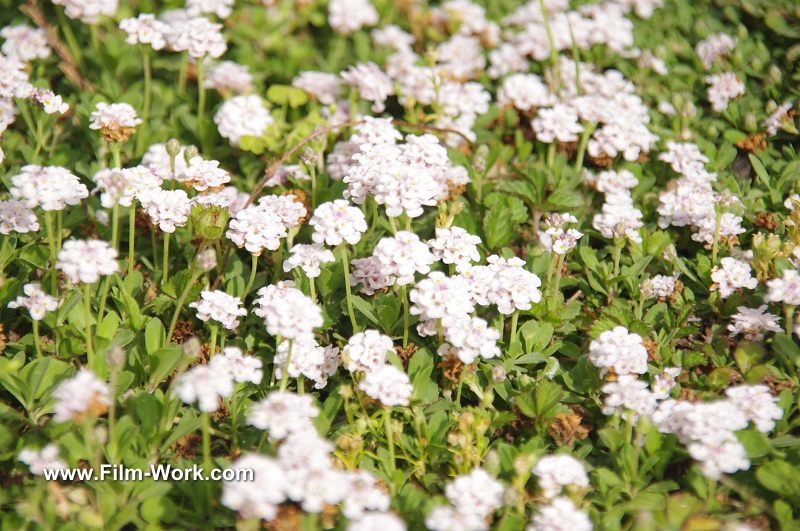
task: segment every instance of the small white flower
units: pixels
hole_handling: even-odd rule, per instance
[[[211,319],[220,323],[228,330],[235,330],[239,323],[238,317],[247,316],[247,310],[240,308],[241,300],[239,297],[234,297],[220,290],[213,291],[202,291],[200,295],[202,300],[190,303],[189,306],[197,309],[197,318],[205,322]]]
[[[234,381],[238,383],[250,382],[257,385],[261,383],[263,377],[262,364],[262,360],[253,356],[246,355],[237,347],[226,347],[221,354],[213,357],[209,364],[211,368],[229,372]]]
[[[113,274],[119,271],[119,265],[116,259],[118,254],[107,242],[100,240],[67,240],[58,254],[56,268],[62,271],[74,283],[82,282],[88,284],[97,282],[101,276]]]
[[[8,308],[28,308],[32,319],[37,320],[42,320],[47,312],[51,312],[56,310],[60,304],[59,300],[44,293],[39,283],[30,283],[24,285],[23,290],[26,296],[24,297],[20,296],[14,301],[8,303]]]
[[[60,458],[58,445],[51,443],[39,450],[37,450],[27,447],[20,451],[17,459],[30,467],[30,472],[35,475],[43,475],[45,470],[58,469],[67,469],[66,463]]]
[[[363,391],[371,398],[378,401],[383,405],[387,407],[398,406],[398,405],[407,406],[413,389],[407,374],[391,365],[387,364],[367,372],[364,378],[359,384],[359,388]]]
[[[179,376],[175,388],[175,393],[184,403],[191,404],[197,402],[200,410],[207,413],[216,412],[220,405],[220,398],[230,397],[234,391],[234,386],[232,376],[228,371],[222,370],[209,365],[197,365]]]
[[[79,422],[84,414],[96,416],[105,412],[109,403],[110,391],[108,385],[97,377],[90,369],[82,368],[73,377],[63,381],[50,393],[57,401],[55,408],[54,422],[60,423],[72,420]]]

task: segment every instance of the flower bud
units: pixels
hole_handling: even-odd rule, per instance
[[[215,241],[219,240],[224,236],[229,219],[229,212],[227,208],[221,207],[214,205],[209,206],[197,205],[192,209],[191,218],[192,226],[196,235],[206,241]]]
[[[763,71],[764,67],[764,65],[762,61],[757,57],[753,57],[753,58],[750,62],[750,66],[754,71],[759,72]]]
[[[180,141],[174,138],[170,138],[166,143],[165,147],[166,151],[171,157],[175,157],[179,154],[181,147]]]
[[[193,158],[197,156],[199,156],[199,151],[197,147],[193,145],[189,145],[184,151],[184,157],[187,163]]]
[[[304,165],[308,166],[312,166],[316,164],[317,160],[317,154],[315,150],[309,146],[306,146],[301,156],[301,161]]]
[[[676,248],[674,244],[667,245],[662,254],[662,258],[665,260],[670,261],[674,260],[677,256]]]
[[[217,266],[217,258],[215,250],[210,248],[208,248],[196,255],[196,260],[197,264],[203,271],[207,272],[211,270]]]
[[[497,365],[493,367],[491,372],[492,378],[495,382],[504,382],[507,377],[507,373],[505,369],[501,365]]]
[[[482,174],[486,171],[487,159],[489,153],[489,149],[487,145],[483,144],[478,147],[472,162],[473,170],[477,173]]]
[[[195,358],[199,355],[201,351],[202,345],[199,339],[195,336],[192,336],[183,342],[183,349],[184,355],[188,358]]]
[[[782,73],[779,67],[775,64],[771,64],[767,71],[767,76],[768,80],[776,84],[781,83],[782,79]]]
[[[758,131],[759,126],[758,121],[754,114],[749,112],[745,115],[744,122],[744,126],[746,131],[750,133],[754,133]]]
[[[125,363],[126,359],[125,352],[122,347],[116,345],[109,349],[106,359],[109,368],[114,369],[119,369],[123,367]]]

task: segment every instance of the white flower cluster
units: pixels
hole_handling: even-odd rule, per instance
[[[541,78],[535,74],[531,74],[515,73],[505,78],[497,94],[497,103],[501,106],[511,106],[521,111],[529,111],[539,107],[548,107],[554,105],[555,101],[555,97],[551,94],[546,84],[542,82]]]
[[[313,71],[303,71],[293,79],[292,86],[303,90],[316,99],[321,103],[325,105],[331,105],[335,103],[341,91],[341,80],[337,75],[329,73]]]
[[[160,229],[165,232],[171,233],[175,231],[177,227],[185,226],[191,213],[193,204],[184,190],[163,190],[159,189],[153,191],[147,195],[146,199],[142,200],[142,205],[153,223],[158,225]]]
[[[219,161],[213,160],[204,160],[198,156],[190,158],[187,165],[183,171],[175,177],[187,186],[193,188],[199,192],[204,192],[211,190],[222,189],[224,185],[230,181],[230,174],[219,166]]]
[[[536,117],[532,120],[531,125],[536,135],[537,140],[546,143],[551,143],[555,141],[562,142],[572,142],[578,140],[578,135],[584,131],[583,127],[579,122],[579,118],[577,113],[571,106],[561,103],[557,103],[551,108],[540,108],[537,113]]]
[[[678,274],[676,271],[672,276],[660,275],[656,275],[642,282],[640,289],[640,293],[644,296],[648,298],[656,297],[661,298],[666,298],[671,296],[676,290],[676,283],[678,278]]]
[[[370,61],[366,63],[358,63],[347,70],[340,72],[340,76],[343,82],[352,88],[358,91],[360,98],[373,102],[371,108],[374,113],[382,113],[385,109],[385,102],[388,97],[394,94],[394,87],[391,78],[374,63]]]
[[[390,364],[385,364],[367,372],[364,378],[359,384],[359,388],[363,391],[371,398],[379,402],[384,406],[389,407],[401,405],[406,407],[409,403],[409,399],[413,391],[413,387],[407,374]]]
[[[707,90],[707,96],[709,101],[712,105],[712,109],[717,112],[721,112],[727,109],[730,100],[737,98],[745,93],[745,85],[734,73],[730,72],[705,77],[705,82],[710,84]]]
[[[204,82],[205,88],[214,89],[222,93],[231,92],[237,94],[243,94],[252,92],[253,88],[253,78],[246,65],[241,65],[235,62],[226,60],[218,63],[211,68],[205,77]]]
[[[252,405],[247,419],[247,423],[259,429],[269,432],[270,439],[274,441],[281,440],[293,434],[314,431],[314,427],[311,419],[320,415],[317,407],[313,405],[313,398],[309,395],[300,395],[286,391],[272,391],[262,400]]]
[[[333,375],[341,364],[341,358],[338,347],[330,345],[323,347],[317,344],[313,334],[307,333],[292,339],[283,341],[278,345],[274,360],[276,378],[282,378],[285,370],[290,377],[297,378],[302,375],[313,381],[315,389],[323,389],[327,384],[328,378]]]
[[[492,327],[482,318],[463,315],[449,321],[444,330],[444,338],[446,342],[439,346],[437,353],[444,358],[451,357],[457,357],[462,363],[471,364],[479,356],[488,359],[501,356],[501,352],[496,342],[501,338],[501,333]]]
[[[352,521],[348,524],[347,531],[372,531],[376,530],[387,531],[406,531],[407,527],[404,521],[394,513],[373,511],[366,514],[363,518]],[[374,489],[371,492],[379,493],[381,491]]]
[[[243,136],[261,137],[266,131],[269,126],[273,125],[274,121],[262,98],[257,95],[250,94],[235,96],[225,102],[219,109],[214,117],[214,121],[217,125],[220,135],[230,141],[232,145],[238,147]]]
[[[366,123],[360,126],[350,140],[353,146],[359,146],[351,155],[353,161],[346,164],[344,180],[349,186],[344,195],[360,205],[371,194],[377,203],[385,205],[387,216],[396,217],[403,213],[414,219],[422,215],[424,206],[433,206],[448,196],[450,186],[464,185],[470,181],[465,168],[452,166],[445,149],[434,135],[407,135],[403,145],[396,142],[402,138],[388,119],[366,118]]]
[[[205,290],[200,293],[201,300],[190,303],[188,307],[197,308],[197,318],[203,321],[207,321],[211,319],[220,323],[224,327],[229,330],[235,330],[238,326],[240,321],[237,317],[247,316],[247,310],[240,307],[242,300],[238,297],[234,297],[220,290],[211,291]]]
[[[321,309],[315,304],[313,300],[294,287],[294,283],[286,281],[275,285],[270,285],[259,289],[257,293],[260,297],[254,303],[259,307],[254,310],[255,315],[265,318],[265,324],[268,332],[273,335],[279,335],[285,338],[294,339],[304,336],[311,336],[314,329],[323,326],[323,319]]]
[[[7,58],[24,63],[37,59],[44,59],[50,56],[51,50],[47,43],[46,33],[44,29],[40,28],[35,28],[25,25],[17,25],[13,26],[6,26],[0,29],[0,37],[5,40],[0,50]]]
[[[642,344],[643,338],[637,334],[631,333],[623,326],[619,326],[601,333],[599,337],[590,343],[589,359],[597,367],[605,370],[612,369],[619,375],[632,374],[643,374],[647,372],[647,360],[648,356],[646,348]]]
[[[284,261],[283,266],[284,272],[288,272],[295,268],[300,267],[308,278],[317,278],[321,273],[320,264],[335,262],[335,258],[332,252],[327,249],[323,249],[321,245],[297,244],[290,249],[290,256]]]
[[[659,198],[660,203],[656,210],[660,215],[658,223],[662,230],[670,225],[678,227],[690,225],[694,231],[693,240],[705,243],[709,247],[713,244],[714,236],[717,231],[717,218],[716,205],[727,206],[740,203],[738,199],[732,196],[724,198],[714,192],[710,183],[716,181],[717,175],[706,171],[703,164],[709,160],[699,151],[696,145],[689,143],[678,143],[669,141],[667,145],[667,152],[659,155],[660,160],[670,163],[673,169],[683,176],[670,185],[668,190],[661,193]],[[731,212],[725,212],[720,218],[718,232],[720,239],[731,238],[746,231],[741,225],[743,218]]]
[[[765,128],[769,136],[775,136],[782,127],[793,122],[791,118],[790,118],[788,113],[793,106],[792,102],[785,102],[775,109],[770,116],[763,121],[761,125]]]
[[[42,291],[40,283],[29,283],[24,285],[23,290],[24,296],[18,296],[15,301],[8,302],[8,308],[25,308],[29,310],[32,319],[37,320],[43,319],[46,313],[54,311],[59,307],[60,301],[54,297],[48,295]]]
[[[731,257],[723,257],[720,262],[722,266],[715,266],[712,271],[711,278],[716,284],[722,298],[726,298],[733,294],[737,289],[752,289],[756,288],[759,281],[751,276],[751,267],[747,262]]]
[[[225,347],[221,354],[213,356],[209,364],[210,368],[228,373],[233,380],[238,383],[250,382],[256,385],[260,384],[263,377],[262,360],[253,356],[245,355],[239,347]]]
[[[602,212],[593,217],[593,227],[597,230],[606,238],[625,238],[636,243],[641,243],[642,239],[639,230],[644,224],[642,220],[643,215],[641,211],[634,206],[633,200],[628,189],[615,193],[606,193],[605,202],[602,207]]]
[[[565,225],[578,223],[578,219],[569,214],[564,215],[556,213],[548,217],[545,221],[548,228],[543,232],[538,233],[540,242],[545,249],[560,255],[564,255],[576,246],[583,233],[574,228],[564,229]]]
[[[433,531],[447,531],[455,529],[463,529],[478,530],[487,528],[486,520],[495,510],[501,506],[504,487],[499,481],[493,478],[484,470],[476,467],[472,472],[456,477],[445,486],[445,494],[452,505],[434,508],[427,516],[425,522],[426,526]]]
[[[781,302],[787,305],[791,305],[795,306],[800,305],[800,274],[797,270],[787,269],[782,272],[782,277],[769,280],[767,283],[768,292],[764,299],[767,303]]]
[[[707,39],[698,42],[695,49],[697,55],[701,60],[706,70],[710,68],[715,60],[719,57],[727,56],[735,47],[736,41],[730,36],[724,33],[711,34]]]
[[[195,59],[201,59],[206,56],[217,58],[224,54],[227,49],[227,44],[221,33],[222,24],[214,23],[204,17],[198,16],[170,26],[172,30],[168,38],[171,49],[176,52],[187,51],[188,55]]]
[[[131,129],[142,123],[142,119],[138,118],[135,109],[130,105],[126,103],[119,103],[109,104],[105,102],[100,102],[96,104],[96,110],[91,113],[89,129],[100,130],[106,135],[108,131],[113,134],[120,133],[126,129]]]
[[[415,273],[427,274],[435,260],[427,245],[414,233],[406,231],[399,231],[392,237],[382,238],[375,247],[373,254],[381,266],[382,274],[393,280],[387,285],[407,285],[414,282]]]
[[[79,423],[85,414],[96,416],[105,412],[109,404],[111,393],[107,384],[99,379],[90,369],[82,368],[73,377],[63,381],[52,391],[51,396],[57,401],[54,410],[55,414],[53,420],[58,423],[74,420]]]
[[[458,266],[464,265],[468,266],[472,262],[476,262],[480,260],[480,255],[476,246],[481,243],[480,237],[471,234],[461,227],[443,228],[436,227],[435,232],[436,238],[427,241],[427,243],[436,259],[441,261],[446,264],[450,264]]]
[[[138,17],[125,19],[119,22],[119,26],[121,30],[125,31],[128,35],[125,42],[132,45],[141,44],[148,44],[155,50],[162,50],[166,45],[166,40],[165,36],[169,31],[169,26],[163,22],[156,19],[154,14],[140,14]]]
[[[0,54],[0,98],[4,100],[4,105],[16,110],[10,98],[15,97],[17,90],[22,86],[27,86],[28,82],[28,75],[25,70],[26,66],[23,62]]]
[[[79,178],[65,168],[58,166],[51,166],[25,165],[20,170],[20,174],[11,177],[12,186],[10,190],[11,196],[15,199],[21,200],[25,206],[31,209],[38,206],[47,211],[62,210],[68,205],[77,205],[89,195],[88,189],[80,182]]]
[[[179,376],[175,386],[174,392],[184,403],[191,404],[197,402],[199,410],[209,413],[219,410],[220,405],[220,399],[230,397],[234,391],[234,383],[230,372],[222,370],[212,365],[196,365]]]
[[[15,200],[0,200],[0,234],[7,235],[13,232],[19,233],[36,232],[40,228],[37,217],[31,208],[26,205],[25,201]]]
[[[378,23],[379,16],[375,8],[369,0],[330,0],[328,3],[328,23],[336,32],[346,34],[354,32],[366,26],[372,26]]]
[[[361,239],[361,234],[367,230],[366,218],[359,208],[350,206],[348,201],[339,199],[319,205],[308,223],[315,228],[311,238],[315,243],[336,246],[344,242],[354,245]]]
[[[774,420],[783,417],[783,411],[775,403],[777,398],[770,395],[768,386],[759,385],[743,385],[726,389],[727,399],[696,403],[683,401],[665,400],[652,415],[654,421],[662,433],[674,433],[682,444],[686,445],[690,455],[700,463],[701,472],[709,479],[718,480],[723,473],[730,473],[749,468],[750,464],[744,448],[733,432],[745,429],[751,420],[759,431],[766,432],[774,428]]]
[[[43,475],[45,470],[60,469],[67,469],[66,463],[60,458],[59,449],[56,444],[51,443],[38,450],[27,447],[20,451],[18,456],[18,460],[28,465],[32,474],[37,475]]]
[[[589,487],[589,480],[582,462],[572,456],[564,454],[557,455],[549,455],[541,458],[532,469],[532,473],[538,476],[540,488],[546,498],[552,498],[560,493],[564,487]]]
[[[100,20],[101,16],[106,16],[113,17],[117,11],[118,5],[118,0],[52,0],[53,4],[64,6],[66,16],[73,19],[78,19],[85,24],[97,24]]]
[[[212,13],[221,19],[227,18],[232,12],[234,0],[187,0],[186,6],[187,11],[190,16],[196,16],[209,13]]]
[[[428,277],[416,283],[415,287],[409,292],[409,298],[412,304],[409,312],[413,315],[420,315],[420,320],[424,322],[438,319],[442,319],[445,326],[449,326],[453,321],[472,312],[474,307],[466,285],[466,281],[461,276],[447,277],[444,273],[436,271],[429,274]]]
[[[358,371],[369,372],[386,364],[386,357],[388,352],[395,351],[391,337],[383,335],[375,330],[366,330],[352,336],[342,350],[342,356],[345,363],[345,367],[352,372]]]
[[[494,274],[488,296],[489,302],[496,305],[501,314],[509,315],[518,310],[526,311],[531,309],[533,303],[541,302],[541,293],[538,288],[542,285],[538,276],[524,269],[525,263],[522,259],[516,258],[506,259],[496,255],[487,257],[489,271]]]
[[[106,242],[101,240],[76,240],[72,239],[64,242],[62,248],[57,257],[56,268],[60,270],[74,283],[82,282],[88,284],[97,282],[101,276],[110,275],[119,271],[119,265],[116,259],[118,255],[117,251]]]
[[[590,531],[594,528],[587,514],[577,508],[572,500],[566,497],[557,497],[548,504],[540,507],[537,513],[532,516],[530,524],[525,531],[554,531],[558,530],[571,531]]]
[[[376,479],[369,473],[361,470],[343,471],[336,468],[331,457],[332,445],[319,437],[314,428],[290,432],[280,443],[276,457],[269,457],[258,454],[245,454],[232,463],[231,469],[249,469],[254,471],[254,481],[242,480],[226,481],[223,485],[222,504],[238,512],[241,518],[254,518],[270,521],[278,517],[278,507],[281,503],[289,501],[299,504],[300,508],[307,513],[320,513],[326,505],[342,504],[342,513],[352,520],[351,525],[359,525],[364,521],[385,521],[380,518],[389,507],[390,499],[387,493],[379,487]],[[307,414],[308,410],[298,402],[289,407],[298,410],[298,414]],[[358,529],[382,529],[393,531],[396,527],[354,527]],[[280,415],[287,417],[287,411],[280,411]]]
[[[758,308],[753,309],[742,306],[737,307],[738,313],[731,317],[732,321],[727,328],[730,333],[730,337],[735,337],[743,333],[745,340],[758,341],[763,339],[765,332],[772,332],[781,333],[785,330],[779,326],[780,317],[770,314],[767,310],[767,305],[763,305]]]
[[[69,105],[65,103],[60,95],[56,95],[52,90],[37,88],[27,84],[19,87],[16,92],[17,97],[26,97],[42,105],[44,111],[48,114],[53,114],[57,113],[62,114],[66,113],[69,109]]]

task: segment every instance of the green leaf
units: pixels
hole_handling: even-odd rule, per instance
[[[771,450],[769,441],[764,434],[756,431],[741,431],[736,433],[737,438],[741,442],[747,453],[747,456],[751,459],[766,456]]]
[[[509,207],[501,203],[488,211],[484,219],[483,226],[486,244],[489,249],[497,249],[510,242],[513,237],[515,225],[510,220],[512,214]]]
[[[356,295],[353,295],[352,298],[353,305],[357,311],[366,317],[375,325],[380,328],[381,324],[380,320],[373,310],[372,306],[368,303],[362,298]]]
[[[783,496],[793,498],[800,497],[800,470],[786,461],[778,459],[765,464],[756,470],[756,477],[760,484],[766,488]]]
[[[178,346],[172,346],[172,347],[160,349],[151,354],[151,367],[148,388],[152,391],[178,367],[183,359],[184,354],[182,348]]]
[[[159,319],[154,318],[149,320],[145,328],[145,342],[146,352],[151,355],[153,354],[164,346],[166,333],[163,325]]]
[[[408,370],[409,377],[413,385],[415,397],[425,403],[430,403],[436,401],[439,397],[439,388],[437,384],[431,377],[434,366],[433,354],[427,349],[422,349],[416,351],[409,361]]]
[[[140,511],[142,518],[147,522],[155,525],[164,522],[174,522],[177,516],[177,510],[171,499],[164,497],[153,497],[141,504]]]

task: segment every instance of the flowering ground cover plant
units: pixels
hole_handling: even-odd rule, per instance
[[[105,0],[7,1],[0,25],[0,529],[183,528],[402,530],[797,529],[800,525],[800,311],[800,165],[796,116],[800,10],[789,0],[636,0],[495,2],[388,0],[189,0],[185,3]],[[164,464],[176,469],[227,470],[223,479],[101,475],[102,470],[148,471]]]

